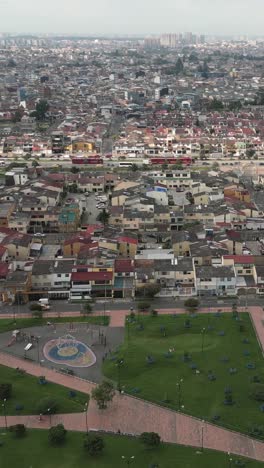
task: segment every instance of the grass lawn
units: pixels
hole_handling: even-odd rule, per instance
[[[54,399],[59,403],[58,412],[62,413],[77,412],[81,412],[89,397],[85,394],[77,392],[75,398],[70,398],[70,389],[53,383],[48,383],[45,385],[40,385],[37,377],[26,374],[21,375],[16,370],[4,366],[0,366],[0,383],[12,383],[12,397],[6,401],[6,413],[10,415],[19,414],[37,414],[36,408],[40,399],[47,397]],[[17,404],[23,405],[23,409],[18,411],[16,409]],[[1,405],[0,415],[3,415],[3,409]],[[45,369],[43,369],[43,373],[45,376]]]
[[[10,467],[15,468],[87,468],[102,468],[109,467],[113,468],[126,467],[127,465],[121,457],[135,457],[130,466],[140,468],[147,468],[154,464],[158,464],[159,468],[170,468],[174,467],[185,468],[213,468],[236,467],[235,463],[239,458],[232,455],[232,462],[230,465],[227,454],[205,450],[201,455],[197,454],[194,448],[172,445],[161,445],[158,449],[147,450],[142,446],[136,438],[132,438],[121,436],[117,436],[103,435],[105,446],[104,452],[100,455],[92,458],[83,448],[83,441],[84,435],[79,433],[67,433],[67,440],[63,446],[59,447],[51,447],[48,442],[48,435],[47,431],[35,431],[31,430],[23,439],[14,439],[12,434],[0,435],[3,446],[1,447],[0,468],[6,468]],[[245,460],[245,468],[260,468],[264,464],[251,460]]]
[[[0,319],[0,333],[9,331],[14,330],[14,328],[20,329],[21,328],[25,328],[37,326],[46,325],[47,321],[58,323],[67,323],[74,322],[89,323],[97,325],[102,325],[104,322],[107,326],[109,323],[109,316],[101,317],[103,316],[96,316],[90,315],[88,316],[72,317],[66,316],[68,317],[41,318],[19,318],[15,320],[15,326],[13,319]]]
[[[135,394],[140,398],[150,400],[174,409],[180,409],[186,413],[211,421],[213,420],[218,424],[236,430],[248,433],[254,424],[263,426],[264,416],[260,409],[261,403],[251,399],[249,395],[253,385],[251,381],[253,376],[258,376],[264,384],[264,361],[248,314],[242,313],[239,322],[229,314],[222,314],[218,317],[212,314],[200,314],[193,318],[186,315],[176,316],[143,316],[127,326],[125,343],[104,362],[104,375],[118,382],[118,368],[120,375],[120,382],[126,392]],[[224,404],[226,388],[231,388],[234,404],[230,406]],[[124,362],[119,368],[116,364],[116,359],[123,358]],[[184,352],[190,352],[190,359],[184,362]],[[185,328],[186,319],[190,320],[191,328]],[[247,369],[247,364],[254,364],[255,369]],[[236,368],[235,374],[230,374],[230,368]],[[183,379],[180,390],[176,383]],[[151,357],[152,363],[147,363],[147,356]],[[214,376],[215,380],[208,379],[210,374]],[[244,331],[240,331],[240,325],[244,326]],[[205,328],[204,336],[200,331]],[[139,330],[140,323],[144,329]],[[248,339],[248,343],[243,342]]]

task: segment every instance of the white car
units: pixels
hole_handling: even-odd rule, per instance
[[[43,233],[34,233],[34,236],[37,237],[45,237],[45,234]]]

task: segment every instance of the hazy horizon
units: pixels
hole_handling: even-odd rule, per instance
[[[12,33],[36,33],[45,34],[49,33],[83,35],[123,35],[145,35],[191,31],[198,34],[232,35],[263,35],[262,19],[264,12],[264,0],[165,0],[161,1],[153,0],[98,0],[94,3],[90,0],[76,0],[73,5],[69,0],[59,0],[55,2],[51,0],[41,3],[37,0],[0,0],[1,9],[0,24],[0,31]]]

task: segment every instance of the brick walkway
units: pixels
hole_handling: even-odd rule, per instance
[[[218,450],[252,458],[264,462],[264,443],[249,438],[241,434],[217,427],[186,415],[180,414],[139,399],[117,394],[107,410],[99,411],[95,403],[91,399],[88,410],[88,421],[89,429],[96,429],[115,432],[119,430],[123,433],[138,434],[144,431],[154,431],[159,433],[163,441],[197,447],[201,447],[203,438],[203,447]],[[92,382],[85,381],[72,376],[63,375],[53,370],[45,368],[45,373],[41,366],[0,352],[0,363],[13,368],[19,367],[23,368],[30,374],[37,376],[44,374],[49,381],[89,394],[94,386]],[[51,417],[51,425],[62,422],[68,430],[86,431],[85,413],[81,413],[77,414],[55,415]],[[50,418],[45,416],[41,422],[37,416],[7,416],[8,425],[22,421],[27,427],[38,428],[48,428],[50,424]],[[249,309],[260,343],[264,348],[264,327],[262,322],[264,314],[260,307],[250,307]],[[124,326],[125,315],[130,311],[112,311],[107,313],[111,316],[112,326]],[[172,309],[159,311],[160,314],[172,313]],[[0,427],[4,427],[4,418],[0,416]],[[173,310],[173,313],[183,313],[182,310]],[[203,309],[204,314],[209,310]],[[211,308],[209,312],[215,312]]]

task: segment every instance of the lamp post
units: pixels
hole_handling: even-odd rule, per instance
[[[86,433],[87,435],[89,431],[88,430],[88,402],[85,403],[84,411],[85,415],[86,429]]]
[[[2,405],[4,414],[5,422],[5,428],[7,432],[7,422],[6,407],[6,399],[7,398],[3,399],[3,403]]]
[[[176,384],[178,388],[178,409],[182,408],[181,407],[182,399],[182,387],[183,379],[180,379],[178,383],[177,381],[177,384]]]
[[[108,275],[104,274],[104,300],[103,315],[103,325],[105,325],[105,321],[106,309],[106,282],[107,276]]]
[[[128,465],[126,466],[130,466],[130,465],[133,461],[135,458],[134,456],[129,457],[123,456],[121,457],[123,461]]]
[[[129,346],[130,336],[130,319],[128,316],[126,323],[127,321],[127,338],[128,344]]]
[[[49,416],[50,426],[51,428],[51,408],[49,408],[48,407],[47,412]]]
[[[206,329],[204,327],[201,331],[202,335],[202,354],[204,350],[204,343],[205,333]]]
[[[233,460],[230,455],[232,454],[229,452],[227,453],[228,457],[228,467],[231,468],[232,466],[232,462]]]
[[[118,373],[118,383],[117,387],[119,392],[121,393],[121,389],[120,374],[120,369],[123,364],[124,360],[123,359],[119,359],[116,365],[117,365]]]
[[[37,356],[38,364],[40,362],[39,347],[39,341],[41,337],[42,336],[37,336]]]
[[[201,432],[201,452],[203,452],[204,448],[204,422],[206,421],[202,420],[201,423],[202,421]]]

